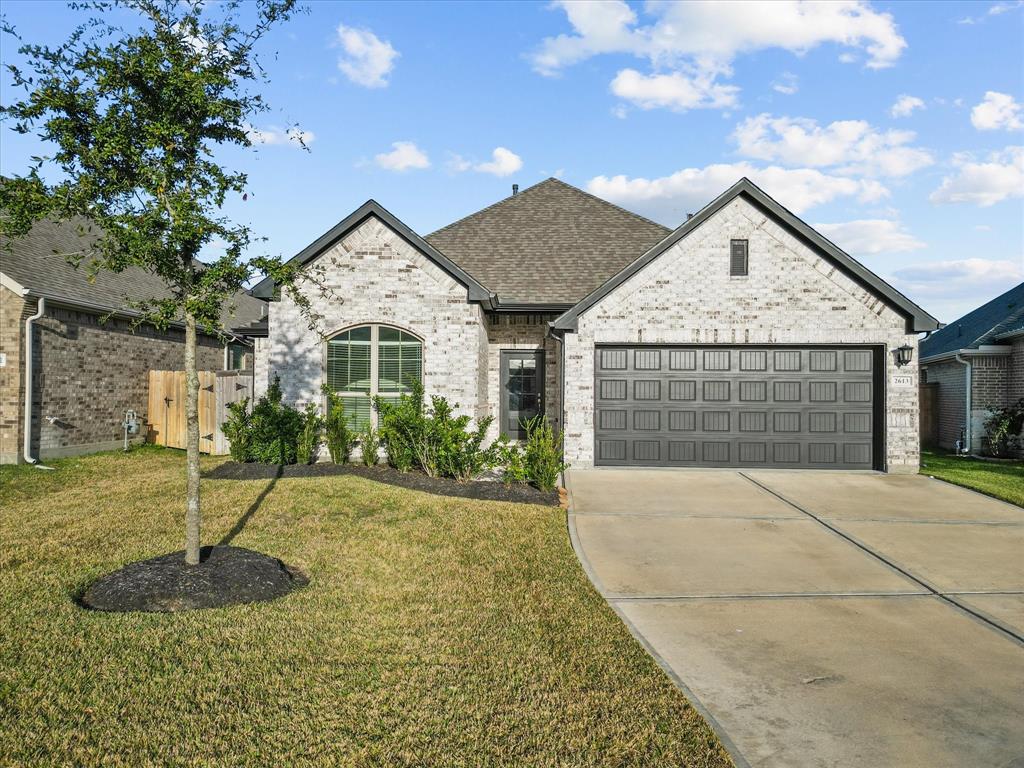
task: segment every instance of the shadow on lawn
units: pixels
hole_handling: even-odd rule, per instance
[[[218,546],[228,546],[242,531],[251,517],[259,508],[265,499],[273,489],[283,472],[283,467],[278,466],[276,474],[226,535],[218,542]]]

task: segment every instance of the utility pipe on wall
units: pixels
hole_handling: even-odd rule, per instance
[[[37,299],[37,312],[25,319],[25,355],[24,370],[25,392],[24,415],[23,456],[25,461],[30,464],[37,464],[37,459],[32,456],[31,444],[33,403],[34,388],[33,377],[34,368],[33,363],[33,323],[42,317],[45,312],[45,298],[41,297]]]
[[[966,366],[965,387],[965,440],[964,453],[970,454],[973,448],[972,412],[972,365],[970,361],[963,359],[958,352],[955,356],[956,361]]]

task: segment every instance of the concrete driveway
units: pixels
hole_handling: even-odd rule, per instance
[[[568,472],[570,530],[575,548],[596,587],[713,724],[739,766],[1024,767],[1024,510],[923,476],[784,471],[598,470]]]

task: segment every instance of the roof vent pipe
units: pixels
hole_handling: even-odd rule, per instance
[[[686,220],[688,221],[693,218],[694,214],[692,213],[687,213],[686,216]]]
[[[519,189],[519,185],[517,184],[513,184],[512,187],[512,196],[516,196],[518,193]]]

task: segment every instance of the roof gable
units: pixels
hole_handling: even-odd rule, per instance
[[[721,210],[735,198],[741,195],[780,223],[851,277],[906,317],[908,332],[930,331],[938,327],[938,321],[928,313],[778,203],[747,178],[742,178],[735,184],[634,261],[601,285],[553,322],[552,328],[575,331],[578,317],[632,276],[688,235]]]
[[[490,302],[493,295],[484,285],[422,238],[372,198],[365,203],[289,260],[290,264],[304,265],[319,256],[372,216],[378,218],[397,234],[433,261],[447,273],[467,288],[467,300]],[[253,295],[262,298],[273,298],[275,283],[267,277],[252,289]]]
[[[1001,335],[1024,327],[1024,282],[1013,288],[937,331],[921,342],[919,353],[921,359],[938,356],[957,350],[975,348],[994,341]]]
[[[557,179],[550,178],[427,235],[425,239],[479,279],[498,295],[500,305],[513,304],[571,306],[597,287],[610,275],[614,275],[671,232],[668,228],[623,209]]]

